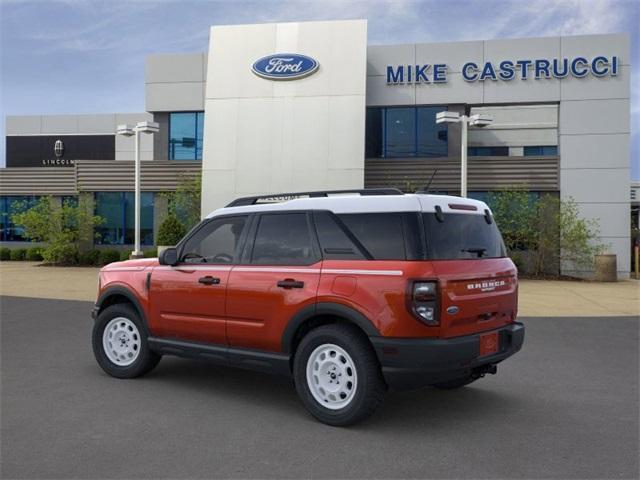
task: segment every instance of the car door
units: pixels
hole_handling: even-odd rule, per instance
[[[229,216],[206,221],[185,240],[181,244],[178,250],[179,260],[175,266],[159,266],[154,268],[150,282],[150,309],[155,332],[160,336],[218,344],[226,344],[225,313],[225,299],[230,271],[237,260],[243,241],[248,220],[248,216]]]
[[[315,303],[320,275],[321,257],[310,214],[303,212],[271,212],[258,215],[253,223],[241,264],[233,267],[230,274],[227,290],[227,338],[230,346],[280,352],[282,334],[290,318],[303,307]]]

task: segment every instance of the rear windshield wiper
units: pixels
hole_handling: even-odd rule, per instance
[[[466,249],[462,249],[461,252],[476,253],[479,258],[483,256],[485,253],[487,249],[485,248],[470,248]]]

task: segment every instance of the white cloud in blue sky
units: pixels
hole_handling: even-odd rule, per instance
[[[146,56],[153,53],[206,51],[210,25],[267,22],[364,18],[368,20],[369,44],[384,44],[622,32],[629,33],[632,41],[632,148],[633,178],[640,178],[640,101],[638,94],[640,59],[640,0],[539,0],[337,1],[219,1],[207,0],[157,1],[147,0],[127,1],[121,0],[99,1],[66,0],[36,1],[0,0],[0,46],[1,60],[0,135],[4,136],[4,119],[5,115],[120,112],[144,111],[144,61]],[[0,164],[4,164],[4,141],[0,149]]]

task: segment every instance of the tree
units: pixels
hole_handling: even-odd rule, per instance
[[[186,233],[185,226],[180,222],[175,214],[170,213],[161,224],[158,231],[157,241],[156,244],[160,246],[174,246],[179,242]]]
[[[535,276],[547,274],[559,274],[560,264],[571,270],[588,270],[592,268],[595,255],[601,252],[604,247],[598,240],[599,233],[598,220],[580,218],[577,205],[571,198],[561,199],[553,194],[545,194],[536,199],[528,192],[520,187],[509,190],[502,190],[489,193],[488,200],[493,212],[496,222],[502,233],[509,254],[522,272]]]
[[[42,250],[42,256],[45,263],[60,264],[77,264],[80,247],[80,243],[92,239],[94,229],[105,221],[100,217],[92,214],[92,207],[82,195],[79,200],[66,200],[60,205],[54,204],[52,197],[41,197],[35,205],[29,208],[26,203],[17,204],[11,218],[13,223],[20,225],[24,228],[24,235],[31,240],[45,242],[46,246]]]
[[[507,249],[511,252],[518,250],[527,250],[534,247],[536,242],[536,233],[534,227],[534,222],[536,215],[535,201],[526,189],[522,188],[515,188],[501,190],[493,192],[489,192],[487,202],[491,207],[495,220],[501,231]]]
[[[169,214],[174,214],[187,231],[197,224],[201,218],[201,191],[202,189],[201,176],[192,176],[184,175],[179,179],[177,187],[175,192],[169,192],[164,194],[168,201]]]
[[[560,233],[560,255],[562,263],[570,268],[578,270],[585,269],[592,269],[594,262],[594,256],[600,253],[605,249],[605,245],[599,242],[599,222],[594,219],[584,219],[579,217],[578,206],[572,198],[561,200],[558,216],[558,222]]]

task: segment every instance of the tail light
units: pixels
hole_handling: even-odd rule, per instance
[[[410,305],[413,314],[422,322],[430,326],[434,326],[439,325],[438,298],[438,293],[437,282],[429,282],[417,281],[412,284],[411,292]]]

